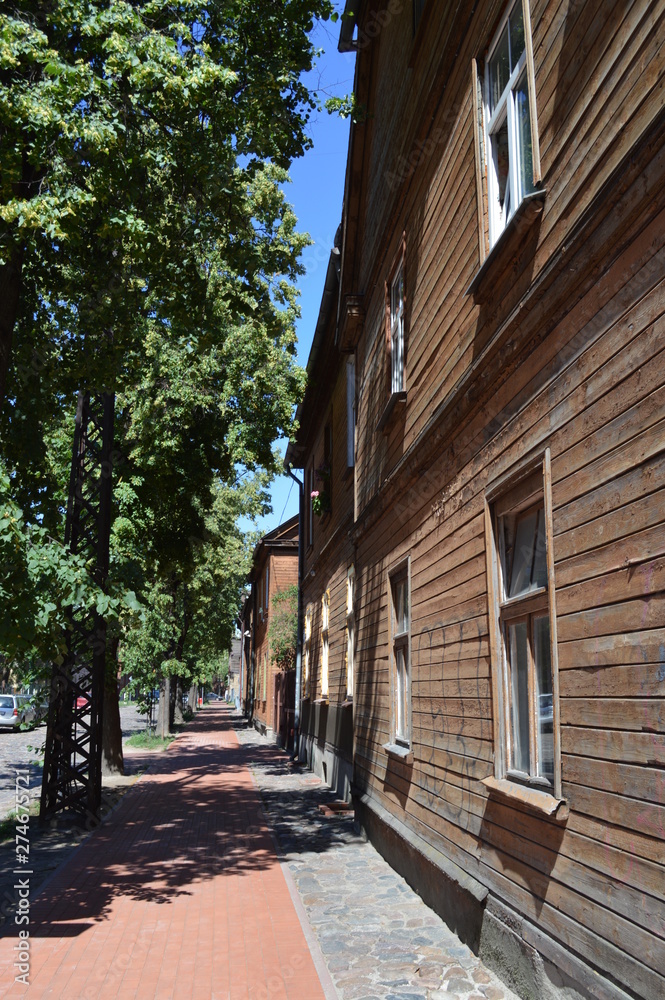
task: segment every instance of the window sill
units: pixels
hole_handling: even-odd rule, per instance
[[[504,251],[512,244],[513,240],[524,234],[525,229],[530,228],[541,213],[546,195],[546,189],[540,189],[530,194],[525,196],[503,231],[483,262],[466,291],[465,295],[476,295],[480,287],[484,282],[487,275],[493,270],[498,259],[502,257]]]
[[[342,709],[343,708],[348,708],[353,706],[353,699],[351,695],[347,695],[345,699],[341,704]]]
[[[389,425],[392,416],[398,405],[402,405],[406,403],[407,394],[405,390],[392,393],[379,419],[377,426],[377,430],[381,431]]]
[[[327,695],[321,697],[317,699],[314,699],[312,703],[315,704],[323,705],[327,705],[329,704],[329,700]]]
[[[493,776],[489,776],[481,781],[491,794],[510,803],[519,803],[534,812],[562,823],[567,821],[569,814],[569,810],[566,800],[556,798],[547,792],[526,786],[507,779],[498,779]]]
[[[342,480],[345,481],[351,480],[353,477],[355,468],[352,464],[352,466],[347,466],[345,471],[342,475]]]
[[[398,758],[405,764],[412,764],[414,759],[413,750],[409,747],[404,746],[394,743],[387,743],[381,747],[388,756]]]

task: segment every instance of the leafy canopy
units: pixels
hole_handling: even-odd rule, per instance
[[[269,297],[289,297],[279,277],[295,277],[298,249],[293,217],[277,204],[284,169],[310,145],[305,126],[313,102],[299,75],[312,66],[313,50],[308,35],[314,17],[330,15],[328,0],[91,0],[9,0],[0,16],[0,265],[20,283],[21,303],[15,318],[23,337],[37,327],[51,354],[58,356],[61,388],[119,386],[127,351],[135,344],[137,315],[174,327],[201,323],[222,296],[234,317],[262,316]]]
[[[305,127],[313,101],[299,79],[314,57],[308,34],[313,18],[331,13],[328,0],[131,0],[9,0],[0,12],[0,283],[20,289],[14,317],[9,306],[0,317],[0,340],[14,329],[14,359],[1,426],[3,463],[0,580],[5,601],[0,648],[5,655],[52,657],[61,653],[63,610],[69,600],[114,610],[128,659],[136,648],[136,662],[151,649],[170,662],[191,666],[194,655],[210,663],[230,629],[231,592],[237,605],[245,549],[228,527],[220,535],[219,497],[254,470],[275,468],[270,442],[290,431],[291,413],[302,391],[304,374],[295,364],[296,281],[304,238],[282,192],[289,163],[309,145]],[[116,391],[115,525],[108,596],[86,585],[82,567],[63,550],[62,541],[76,391],[84,387]],[[210,605],[213,584],[225,607]],[[231,543],[241,547],[226,560]]]

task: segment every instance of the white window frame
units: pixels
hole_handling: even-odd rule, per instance
[[[389,291],[390,354],[391,358],[391,394],[403,392],[405,388],[404,343],[404,303],[405,299],[404,288],[404,260],[402,256],[390,282]]]
[[[402,749],[410,749],[412,742],[411,696],[412,684],[411,661],[411,589],[410,556],[392,569],[389,574],[390,640],[391,742]],[[395,587],[406,583],[405,591],[408,611],[406,630],[397,621]],[[402,663],[403,669],[399,670]]]
[[[346,624],[347,653],[346,660],[347,671],[346,694],[347,700],[353,700],[354,684],[355,652],[355,569],[353,565],[347,570]]]
[[[495,778],[513,786],[517,795],[520,788],[561,800],[561,766],[558,669],[556,623],[556,599],[554,581],[550,450],[544,452],[486,491],[485,513],[490,615],[490,629],[495,739]],[[507,596],[503,520],[509,516],[523,515],[542,508],[545,529],[547,584],[512,598]],[[529,774],[513,767],[512,707],[513,697],[509,641],[510,626],[524,624],[527,630],[527,679],[526,702],[528,714]],[[544,617],[548,618],[552,701],[552,743],[553,777],[550,782],[541,772],[538,721],[536,666],[534,658],[534,620]]]
[[[321,699],[327,699],[329,695],[329,620],[330,598],[329,590],[326,590],[322,596],[322,634],[321,661]]]
[[[268,655],[267,651],[264,651],[263,676],[263,694],[262,701],[265,703],[267,700],[267,686],[268,664]]]
[[[490,248],[494,246],[525,196],[533,191],[539,176],[537,161],[538,153],[535,123],[535,107],[531,50],[530,21],[527,0],[513,0],[504,15],[488,50],[485,62],[483,105],[484,133],[486,160]],[[522,7],[525,41],[525,47],[493,111],[491,105],[490,64],[510,16],[518,5]],[[533,175],[530,190],[523,190],[520,171],[521,155],[515,108],[515,92],[522,81],[527,91],[529,100],[529,133],[530,137]],[[499,186],[492,137],[507,119],[509,171],[505,200],[503,210],[499,201]],[[507,39],[510,46],[510,31]]]
[[[303,691],[303,698],[311,698],[311,649],[312,627],[312,620],[313,614],[311,604],[306,607],[304,630],[303,669],[304,676]]]
[[[269,609],[269,566],[266,566],[265,579],[265,591],[264,602],[266,614],[268,613]]]

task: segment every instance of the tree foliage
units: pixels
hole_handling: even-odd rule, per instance
[[[313,101],[299,78],[312,64],[313,50],[308,35],[314,17],[331,13],[327,0],[80,0],[8,0],[0,16],[0,281],[4,302],[0,310],[1,394],[12,331],[17,323],[22,339],[39,330],[33,346],[60,357],[60,385],[118,386],[127,353],[135,344],[136,316],[150,317],[177,330],[212,319],[221,296],[236,318],[264,318],[273,292],[282,296],[279,275],[294,277],[298,243],[291,218],[278,203],[277,182],[284,179],[283,169],[309,145],[305,126]]]
[[[295,668],[296,662],[298,619],[298,585],[292,585],[275,593],[272,599],[272,610],[268,632],[271,661],[279,666],[280,670],[290,670]]]
[[[4,598],[0,650],[21,660],[61,656],[67,603],[102,608],[111,615],[120,661],[138,675],[159,668],[187,677],[213,668],[228,645],[249,549],[234,525],[238,515],[264,510],[266,476],[276,469],[271,442],[291,430],[291,415],[305,383],[295,360],[296,280],[301,271],[299,256],[306,243],[283,193],[289,163],[309,145],[305,127],[313,101],[299,78],[314,56],[308,34],[313,18],[330,13],[328,0],[113,0],[9,0],[0,12],[0,398],[14,341],[0,432],[4,470],[0,486],[0,597]],[[62,548],[76,393],[85,387],[116,392],[114,524],[108,594],[91,586],[84,566]]]

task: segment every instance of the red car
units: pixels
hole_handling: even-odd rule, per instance
[[[76,700],[76,708],[80,709],[88,706],[90,702],[88,696],[79,696]]]

